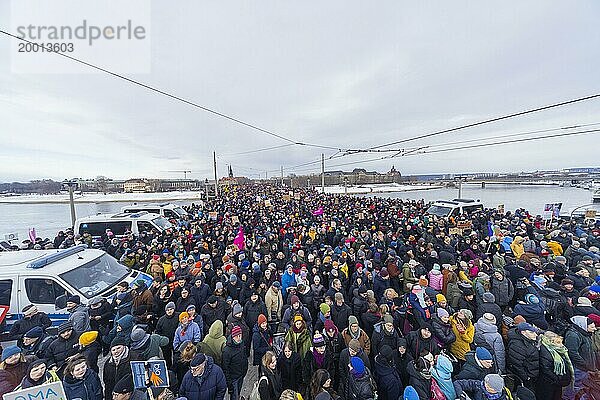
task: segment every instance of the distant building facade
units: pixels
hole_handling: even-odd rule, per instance
[[[325,186],[342,186],[346,184],[352,186],[370,184],[384,184],[399,183],[403,182],[403,178],[393,165],[388,173],[381,173],[374,171],[368,171],[362,168],[356,168],[351,171],[325,171],[324,176],[324,180]],[[314,174],[312,175],[296,176],[292,175],[283,179],[285,185],[292,187],[321,186],[321,174]]]

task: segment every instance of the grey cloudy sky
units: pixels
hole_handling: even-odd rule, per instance
[[[296,140],[344,148],[368,147],[516,111],[600,92],[598,81],[600,31],[596,28],[600,5],[597,1],[466,2],[409,2],[397,1],[310,1],[212,2],[206,1],[152,2],[149,35],[151,42],[151,73],[126,74],[133,78]],[[285,144],[279,140],[103,74],[25,74],[12,72],[10,39],[0,34],[0,181],[74,177],[182,177],[171,170],[192,169],[194,178],[210,177],[213,149],[219,156],[220,175],[231,162],[237,175],[278,174],[279,166],[292,166],[318,159],[322,150],[295,146],[256,154],[235,155],[248,150]],[[597,165],[598,135],[587,135],[480,149],[415,156],[365,163],[364,168],[386,171],[393,163],[403,174],[451,172],[514,171]],[[487,136],[600,122],[600,99],[512,120],[405,144],[410,146],[454,142]],[[363,154],[328,161],[328,169],[350,169],[361,165],[335,165],[375,157]],[[10,2],[0,3],[0,27],[10,27]],[[85,60],[104,66],[106,53]],[[319,164],[288,172],[318,172]],[[39,53],[40,66],[57,56]]]

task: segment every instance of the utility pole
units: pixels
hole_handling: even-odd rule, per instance
[[[281,166],[281,185],[283,188],[284,184],[284,175],[283,166]]]
[[[213,156],[214,170],[214,174],[215,184],[214,182],[215,190],[215,200],[218,196],[218,185],[217,170],[216,153],[217,152],[213,151]]]
[[[72,227],[76,226],[75,225],[76,217],[74,201],[74,190],[78,185],[76,181],[72,180],[67,180],[63,181],[63,186],[67,188],[69,193],[70,213],[71,213]]]
[[[322,152],[321,157],[321,190],[324,195],[325,179],[325,174],[324,176],[325,170],[324,155]]]

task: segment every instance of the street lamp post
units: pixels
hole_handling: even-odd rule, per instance
[[[208,202],[209,198],[209,193],[208,188],[209,182],[207,178],[206,178],[204,182],[205,186],[205,191],[206,199]]]
[[[344,189],[346,196],[348,193],[348,178],[346,177],[344,177]]]
[[[70,211],[71,215],[72,227],[76,226],[75,225],[76,217],[74,201],[74,191],[78,186],[77,182],[73,180],[65,180],[62,182],[63,188],[64,188],[68,189],[69,193]]]

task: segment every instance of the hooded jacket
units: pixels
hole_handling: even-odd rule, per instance
[[[540,301],[537,303],[530,304],[528,303],[518,303],[514,308],[514,315],[520,315],[524,317],[528,322],[536,326],[541,329],[548,329],[548,324],[545,318],[545,308],[543,303]]]
[[[505,346],[502,337],[498,331],[498,326],[488,323],[482,318],[475,323],[475,328],[474,343],[486,343],[492,350],[492,354],[494,358],[495,365],[502,371],[505,371]]]
[[[456,399],[456,393],[452,382],[452,378],[453,366],[451,362],[448,358],[443,355],[439,355],[437,359],[435,366],[432,367],[430,371],[432,375],[432,379],[434,379],[444,394],[447,399]]]
[[[210,326],[208,335],[203,339],[199,346],[201,351],[213,359],[216,364],[221,364],[222,360],[222,355],[223,349],[226,343],[226,339],[223,333],[223,324],[219,319]]]
[[[78,399],[85,400],[103,400],[103,395],[102,386],[98,375],[92,370],[88,368],[82,379],[76,379],[71,376],[66,376],[63,380],[63,385],[66,396],[68,400]]]
[[[432,332],[435,337],[436,341],[442,346],[440,347],[448,348],[450,344],[456,340],[456,337],[452,329],[450,322],[444,323],[437,315],[433,315],[431,319]]]
[[[380,356],[376,356],[374,363],[374,373],[376,380],[378,391],[378,398],[382,400],[396,400],[400,398],[402,385],[400,383],[400,377],[397,370],[391,365],[384,360],[382,360]]]
[[[194,377],[189,369],[183,378],[179,392],[179,397],[183,397],[192,400],[224,400],[227,387],[225,376],[221,368],[215,364],[213,358],[207,355],[206,358],[206,364],[204,372],[201,377]]]
[[[591,333],[587,331],[587,317],[579,316],[575,316],[570,319],[572,324],[565,333],[565,338],[564,343],[568,350],[570,358],[573,364],[574,368],[585,371],[592,371],[596,369],[597,363],[597,356],[594,351],[592,346]]]
[[[508,332],[508,347],[507,368],[511,370],[514,373],[524,382],[537,379],[539,375],[539,349],[536,341],[527,338],[515,328]]]
[[[482,381],[487,374],[494,373],[497,371],[494,365],[488,369],[481,366],[478,362],[476,356],[475,351],[471,351],[466,354],[466,360],[460,372],[457,374],[455,379],[471,379],[478,380]]]

